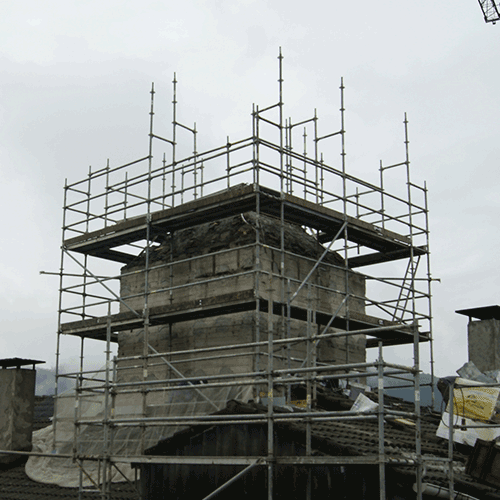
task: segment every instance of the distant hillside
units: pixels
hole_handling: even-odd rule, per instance
[[[37,368],[36,373],[36,384],[35,393],[37,396],[52,395],[55,393],[55,369],[50,370],[41,368]],[[63,392],[67,390],[72,389],[74,385],[73,381],[69,379],[59,378],[59,392]]]
[[[400,398],[406,401],[414,402],[414,391],[413,387],[400,387],[398,386],[410,385],[410,380],[407,382],[392,378],[384,377],[384,385],[387,389],[387,394],[391,396]],[[422,373],[420,374],[421,396],[421,406],[432,406],[431,374]],[[435,400],[434,405],[434,410],[441,412],[442,410],[442,398],[441,394],[437,388],[438,377],[434,377],[434,396]],[[376,376],[367,378],[367,385],[375,388],[378,384],[378,380]],[[411,375],[397,375],[400,377],[411,379]]]

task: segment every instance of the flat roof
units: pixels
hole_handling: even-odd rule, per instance
[[[8,358],[0,359],[0,368],[9,368],[13,367],[20,368],[21,366],[32,365],[34,370],[35,364],[42,364],[46,362],[44,361],[36,360],[19,358],[15,357],[16,358]]]
[[[473,318],[481,320],[496,319],[500,319],[500,305],[491,305],[482,307],[459,310],[455,311],[456,313]]]

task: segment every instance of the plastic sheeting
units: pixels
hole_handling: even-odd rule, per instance
[[[478,438],[487,441],[492,441],[500,436],[500,429],[493,427],[476,428],[478,427],[467,428],[467,426],[472,425],[484,424],[492,418],[494,413],[500,392],[500,387],[481,387],[478,382],[458,378],[456,382],[462,386],[454,389],[454,405],[453,409],[454,417],[454,425],[464,425],[463,429],[454,429],[453,434],[453,438],[455,442],[473,446]],[[442,416],[436,435],[445,439],[449,439],[450,402]],[[476,387],[462,387],[468,384]]]
[[[456,384],[461,386],[454,389],[454,414],[460,416],[475,420],[486,422],[492,418],[500,392],[500,387],[485,387],[477,386],[478,382],[471,381],[458,378]],[[471,385],[474,387],[462,387],[465,385]],[[449,411],[449,403],[447,409]]]
[[[63,393],[58,399],[55,419],[56,425],[56,440],[54,449],[54,424],[33,434],[33,451],[50,454],[54,457],[30,457],[26,465],[26,473],[32,480],[67,487],[78,487],[81,481],[85,488],[102,482],[102,471],[97,461],[88,460],[83,462],[84,473],[72,459],[62,458],[56,455],[71,454],[76,446],[79,454],[95,456],[105,454],[105,431],[102,425],[82,424],[76,434],[79,438],[75,440],[75,392]],[[203,384],[198,384],[186,389],[177,389],[149,394],[145,417],[166,417],[206,415],[225,407],[228,400],[235,399],[247,402],[251,397],[252,390],[251,386],[238,386],[219,388],[203,388]],[[108,445],[109,455],[140,456],[143,450],[172,435],[186,426],[178,425],[147,425],[142,431],[140,426],[125,425],[115,427],[109,438]],[[143,401],[140,393],[116,395],[114,411],[114,419],[137,419],[143,416]],[[94,393],[86,391],[78,400],[80,421],[103,419],[105,412],[105,399],[103,393]],[[134,471],[129,465],[119,464],[121,474],[113,466],[111,481],[116,482],[125,481],[124,475],[131,481],[134,477]]]
[[[360,393],[357,397],[354,403],[351,408],[351,411],[362,413],[373,413],[378,410],[378,404],[372,401],[363,394]]]

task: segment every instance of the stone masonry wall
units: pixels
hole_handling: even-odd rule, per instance
[[[238,216],[180,231],[172,236],[166,235],[162,245],[151,253],[149,277],[149,307],[205,299],[215,296],[256,289],[259,297],[279,302],[295,292],[325,248],[299,227],[285,224],[285,255],[284,260],[285,278],[279,277],[282,252],[274,247],[280,246],[279,221],[263,216],[259,218],[261,239],[259,248],[255,246],[257,221],[254,213],[247,213]],[[259,325],[254,310],[226,315],[151,327],[149,333],[150,344],[159,352],[170,352],[216,346],[247,343],[259,340],[267,340],[268,324],[267,314],[261,314]],[[340,314],[345,314],[347,308],[364,313],[365,280],[363,275],[348,270],[348,283],[346,288],[346,272],[341,258],[333,252],[328,254],[295,299],[292,305],[328,313],[336,312],[343,299],[347,288],[352,297],[340,310]],[[267,345],[256,352],[255,348],[221,351],[218,359],[193,361],[193,355],[169,356],[169,360],[183,361],[175,366],[185,376],[199,376],[226,373],[244,373],[267,367]],[[338,363],[365,361],[365,337],[361,335],[350,339],[324,340],[319,343],[317,355],[320,361]],[[144,263],[140,258],[122,269],[121,296],[129,305],[138,310],[144,308]],[[120,333],[119,356],[141,355],[143,350],[143,330]],[[276,349],[275,355],[303,359],[306,354],[306,342],[299,342],[287,348]],[[177,378],[169,367],[157,359],[147,373],[150,378]],[[285,321],[277,315],[272,317],[274,339],[285,338],[288,329]],[[307,321],[291,320],[289,331],[291,337],[307,336]],[[121,372],[124,378],[140,378],[140,369]],[[274,369],[285,368],[289,365],[277,357],[274,361]],[[257,254],[261,265],[260,280],[256,282]],[[200,353],[197,358],[215,357],[213,353]],[[317,325],[311,325],[312,334],[317,333]],[[296,361],[291,366],[299,366],[302,362]],[[270,280],[270,272],[278,275]]]

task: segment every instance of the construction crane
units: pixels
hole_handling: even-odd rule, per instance
[[[494,0],[478,0],[481,8],[483,12],[484,18],[486,23],[490,22],[494,24],[500,20],[500,9],[499,2]]]

